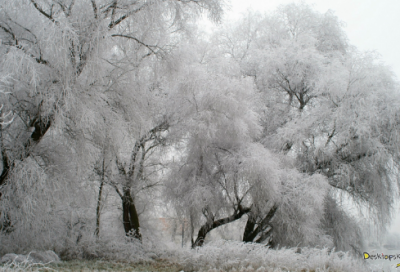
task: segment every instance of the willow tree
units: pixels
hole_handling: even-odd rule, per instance
[[[326,233],[333,237],[336,248],[346,250],[356,249],[360,251],[361,236],[357,223],[340,204],[340,195],[357,203],[361,211],[368,207],[370,218],[384,226],[389,224],[395,194],[393,190],[397,181],[398,141],[398,98],[396,94],[398,87],[389,69],[379,63],[379,59],[372,54],[359,52],[348,44],[341,23],[331,11],[321,14],[304,4],[290,4],[278,8],[275,13],[265,16],[250,14],[234,27],[223,31],[218,40],[222,51],[240,65],[243,75],[253,78],[258,90],[264,95],[263,121],[264,135],[261,141],[265,147],[291,158],[296,156],[296,169],[311,176],[318,174],[326,176],[331,187],[330,192],[326,197],[324,227]],[[294,245],[286,239],[284,228],[280,227],[275,239],[279,244]],[[232,47],[231,43],[242,46]],[[232,53],[233,47],[239,52]]]
[[[64,190],[60,189],[58,194],[47,193],[55,188],[69,187],[68,197],[79,196],[76,192],[84,192],[83,188],[99,154],[99,145],[108,135],[104,132],[108,124],[122,124],[125,117],[114,117],[120,105],[114,104],[115,87],[120,76],[133,67],[137,68],[143,59],[168,54],[168,46],[178,39],[178,32],[185,30],[185,25],[203,11],[207,11],[212,18],[218,20],[222,12],[220,2],[212,0],[196,1],[131,1],[119,0],[63,1],[19,0],[15,1],[4,1],[0,2],[1,78],[7,77],[11,80],[1,82],[1,90],[10,94],[3,110],[12,111],[16,117],[11,126],[2,130],[2,171],[0,176],[1,196],[0,202],[2,229],[13,233],[20,227],[22,234],[36,228],[35,222],[48,222],[41,217],[47,215],[55,219],[53,212],[68,218],[68,205],[60,203]],[[119,65],[123,62],[119,57],[133,52],[137,59],[120,69]],[[50,224],[45,227],[39,224],[36,229],[40,232],[62,230]],[[37,214],[30,217],[32,225],[23,224],[22,218]],[[45,207],[55,207],[50,214]],[[133,87],[125,91],[136,92]]]
[[[301,236],[306,245],[322,245],[322,236],[328,240],[321,230],[323,210],[323,199],[327,192],[327,180],[322,176],[309,177],[297,171],[292,165],[285,165],[282,157],[270,151],[258,142],[262,135],[260,95],[251,79],[242,77],[239,65],[223,55],[210,43],[204,43],[182,47],[178,54],[185,57],[190,47],[190,60],[176,68],[175,86],[182,99],[180,109],[181,122],[172,128],[170,132],[179,129],[180,141],[174,143],[172,153],[174,157],[173,166],[165,180],[165,195],[173,207],[190,222],[192,243],[192,247],[203,245],[208,233],[221,226],[235,221],[245,216],[252,219],[253,224],[247,224],[244,240],[270,244],[273,227],[270,221],[275,217],[287,224],[290,231],[301,229],[308,230],[306,235]],[[313,189],[307,188],[311,184],[315,185]],[[291,237],[297,236],[297,230]]]

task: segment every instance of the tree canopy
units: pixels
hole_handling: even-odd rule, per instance
[[[339,250],[362,252],[362,222],[373,222],[381,227],[389,226],[398,192],[399,130],[399,86],[391,72],[374,53],[359,51],[348,43],[342,22],[330,11],[322,15],[305,4],[285,4],[269,15],[249,12],[236,22],[224,23],[213,34],[203,34],[196,26],[196,19],[205,12],[213,21],[221,21],[224,3],[218,0],[181,1],[75,0],[17,0],[0,2],[0,144],[2,165],[0,179],[0,252],[32,250],[36,247],[47,248],[73,255],[90,240],[95,244],[106,237],[121,237],[127,241],[155,240],[156,225],[149,220],[167,215],[188,223],[193,247],[202,246],[213,229],[241,219],[246,222],[242,230],[242,241],[260,243],[273,247],[334,247]],[[368,211],[362,218],[349,212],[348,206],[356,206],[359,214]]]

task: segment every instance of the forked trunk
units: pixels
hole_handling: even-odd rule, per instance
[[[275,204],[270,210],[266,216],[258,223],[255,216],[251,214],[249,214],[248,220],[246,224],[245,229],[243,236],[243,242],[253,242],[258,243],[265,244],[273,248],[273,243],[271,235],[272,233],[272,227],[269,223],[275,214],[278,208]]]

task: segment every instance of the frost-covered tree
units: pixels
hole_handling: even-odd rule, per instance
[[[308,245],[322,244],[317,235],[325,237],[321,228],[323,216],[323,201],[327,191],[327,180],[318,174],[311,178],[297,171],[290,163],[285,165],[280,156],[269,151],[258,142],[262,134],[260,103],[260,97],[251,78],[244,79],[241,75],[240,67],[235,61],[231,61],[210,46],[203,44],[199,47],[190,46],[192,60],[180,68],[177,78],[178,90],[185,99],[181,104],[182,111],[186,112],[179,127],[183,127],[182,140],[175,145],[174,165],[165,181],[166,195],[172,204],[191,223],[192,247],[201,246],[209,232],[218,227],[237,220],[246,215],[249,219],[244,235],[244,241],[254,241],[270,244],[273,227],[270,220],[275,216],[281,224],[287,224],[287,231],[302,229],[308,231],[300,236],[296,230],[290,238]],[[198,237],[193,237],[196,228]],[[183,46],[181,56],[187,48]],[[315,188],[310,190],[311,183]]]
[[[76,226],[81,229],[90,225],[80,219],[72,223],[74,216],[90,219],[84,209],[94,207],[92,201],[85,203],[93,185],[89,178],[104,146],[121,148],[121,140],[115,131],[128,129],[132,125],[140,149],[143,144],[143,135],[137,136],[147,129],[147,134],[153,127],[146,114],[142,115],[139,109],[133,109],[133,118],[127,120],[125,109],[119,102],[128,101],[136,95],[140,98],[138,103],[146,103],[148,85],[135,88],[135,84],[143,83],[147,67],[139,67],[144,59],[153,57],[153,63],[169,53],[170,48],[179,40],[179,34],[187,30],[188,23],[203,11],[207,11],[211,18],[218,20],[222,12],[220,1],[209,0],[199,1],[103,1],[99,0],[83,1],[63,1],[17,0],[19,1],[0,1],[0,46],[1,62],[0,66],[1,90],[11,94],[7,97],[0,97],[4,103],[3,112],[11,111],[15,117],[14,122],[1,130],[2,171],[0,177],[0,218],[2,234],[8,233],[6,237],[20,237],[25,246],[35,246],[43,236],[36,233],[52,233],[50,239],[62,241],[56,237],[66,237],[68,229]],[[137,71],[137,77],[127,82],[123,75]],[[2,250],[12,250],[3,239],[1,244],[5,246]],[[137,144],[133,145],[132,157],[137,153]],[[133,121],[143,117],[142,123]],[[25,234],[34,240],[24,239]],[[129,95],[126,100],[119,95]],[[124,86],[123,93],[118,86]],[[40,243],[44,248],[49,244]]]
[[[361,241],[357,224],[340,205],[340,195],[358,204],[361,212],[368,206],[370,218],[386,226],[390,220],[397,179],[398,143],[398,106],[397,85],[390,71],[379,63],[379,59],[368,53],[360,53],[348,45],[341,24],[331,11],[321,15],[304,4],[291,4],[279,7],[276,12],[268,16],[250,14],[234,27],[221,32],[217,38],[220,50],[239,64],[243,75],[253,78],[259,92],[263,94],[264,109],[263,122],[264,132],[261,142],[269,149],[289,157],[296,157],[296,169],[312,177],[317,174],[325,176],[331,186],[330,192],[326,197],[323,225],[326,233],[334,238],[334,245],[339,249],[349,250],[353,248],[359,251]],[[280,230],[275,239],[283,245],[296,245],[299,241],[286,239],[285,225],[278,224]]]

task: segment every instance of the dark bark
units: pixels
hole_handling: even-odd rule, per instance
[[[100,224],[101,211],[102,193],[104,185],[105,177],[105,159],[103,156],[102,166],[102,170],[101,175],[102,175],[100,184],[99,191],[98,199],[96,211],[96,225],[95,234],[97,238],[99,238]]]
[[[31,0],[32,3],[37,10],[47,18],[53,22],[55,22],[55,21],[52,17],[51,12],[49,13],[45,12],[36,2],[37,1]]]
[[[249,213],[248,216],[248,220],[247,220],[243,236],[243,242],[252,242],[252,240],[250,238],[250,236],[254,230],[254,229],[256,225],[256,217],[251,213]]]
[[[194,246],[194,219],[192,211],[190,213],[190,236],[192,249]]]
[[[165,120],[150,130],[143,136],[137,140],[131,154],[131,157],[128,171],[126,171],[124,165],[117,161],[117,164],[120,175],[125,177],[125,183],[123,187],[122,195],[116,186],[114,186],[122,201],[123,219],[124,230],[127,236],[136,238],[141,240],[139,218],[133,198],[130,190],[133,185],[141,179],[143,178],[145,157],[148,151],[162,142],[162,137],[158,134],[169,129],[169,122]],[[151,141],[153,141],[153,145],[146,149],[146,143]]]
[[[0,125],[0,136],[1,146],[0,144],[2,159],[2,167],[3,167],[2,171],[0,175],[0,185],[1,187],[4,183],[5,184],[8,174],[10,170],[10,162],[4,145],[3,140],[3,125]],[[0,191],[0,200],[2,195]]]
[[[33,119],[32,125],[35,129],[32,133],[30,138],[33,142],[38,143],[43,137],[50,127],[51,125],[51,121],[50,119],[46,120],[44,120],[40,117]]]
[[[5,148],[4,150],[4,146],[2,146],[1,149],[2,149],[1,151],[2,159],[3,169],[0,176],[0,186],[4,184],[8,175],[10,168],[10,164]],[[0,193],[0,198],[1,196],[1,191]]]
[[[125,189],[122,201],[123,209],[123,223],[126,235],[141,240],[140,227],[138,214],[132,197],[129,189]]]
[[[266,216],[258,223],[256,221],[256,217],[253,215],[249,215],[248,221],[247,221],[243,237],[243,241],[245,242],[249,242],[264,243],[268,240],[270,240],[271,235],[272,231],[272,226],[269,224],[276,212],[278,208],[278,206],[274,205],[270,210]],[[271,246],[271,241],[268,241],[267,244]]]
[[[34,128],[34,129],[26,143],[23,144],[25,149],[21,158],[19,159],[23,160],[30,156],[30,152],[42,139],[46,133],[49,129],[52,123],[51,121],[51,117],[44,121],[41,117],[36,117],[31,121],[30,126]],[[3,168],[0,177],[0,186],[4,184],[7,179],[11,169],[12,163],[9,159],[5,148],[3,144],[2,144],[1,148]]]
[[[100,225],[100,220],[101,214],[100,209],[101,211],[102,192],[104,184],[104,182],[102,179],[99,190],[98,201],[96,211],[96,225],[95,234],[97,238],[99,237]]]
[[[195,247],[202,246],[206,237],[207,234],[212,230],[218,227],[229,223],[241,218],[242,216],[250,211],[250,208],[240,208],[240,209],[236,211],[233,215],[220,219],[214,221],[210,221],[203,225],[200,229],[196,240],[192,245],[193,249]]]

